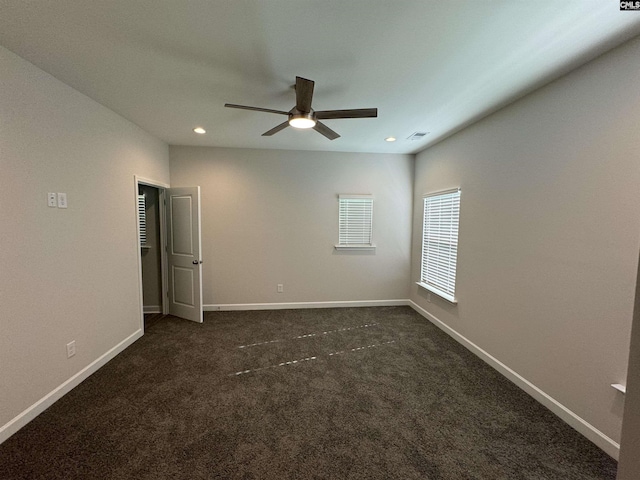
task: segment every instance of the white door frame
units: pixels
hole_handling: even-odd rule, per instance
[[[137,198],[139,190],[139,185],[145,185],[157,188],[159,192],[159,220],[161,251],[161,283],[162,293],[161,298],[163,315],[168,313],[167,289],[168,282],[167,273],[166,231],[165,198],[165,189],[171,187],[168,184],[154,180],[134,175],[134,183],[135,191],[132,206],[136,206],[135,210],[136,236],[136,247],[138,266],[139,301],[140,311],[140,327],[144,334],[144,309],[143,294],[142,271],[142,258],[140,244],[140,228],[137,211]]]

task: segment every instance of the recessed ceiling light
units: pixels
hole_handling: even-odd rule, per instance
[[[201,127],[197,127],[193,129],[194,132],[200,134],[205,134],[206,132],[207,131],[203,128]]]
[[[385,140],[385,141],[389,142],[393,142],[396,141],[396,138],[391,136],[390,137],[386,137]]]

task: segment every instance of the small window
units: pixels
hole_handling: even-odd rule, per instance
[[[342,248],[349,249],[371,249],[375,248],[372,241],[373,196],[369,195],[339,195],[339,244],[334,246],[338,249]]]
[[[453,303],[458,303],[455,296],[460,202],[460,189],[456,189],[427,195],[423,198],[424,206],[424,213],[422,243],[422,251],[421,276],[419,285]]]

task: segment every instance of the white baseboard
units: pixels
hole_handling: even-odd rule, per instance
[[[620,445],[603,433],[526,379],[475,344],[414,302],[409,300],[409,305],[427,319],[504,376],[556,415],[561,419],[596,445],[613,458],[617,460],[619,455]]]
[[[150,305],[146,306],[143,306],[143,313],[145,314],[149,314],[162,313],[162,306],[160,305]]]
[[[58,400],[103,366],[109,361],[133,343],[138,339],[143,336],[143,331],[140,329],[111,349],[80,371],[11,420],[6,424],[0,428],[0,444],[1,444],[56,402]]]
[[[381,300],[359,301],[337,301],[315,302],[268,303],[227,304],[212,304],[203,306],[203,311],[220,311],[243,310],[265,310],[288,309],[332,308],[349,307],[363,307],[386,306],[405,306],[409,305],[409,299],[397,299],[395,300]]]

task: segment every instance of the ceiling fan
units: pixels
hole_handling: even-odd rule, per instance
[[[249,110],[284,115],[288,115],[288,120],[262,134],[262,136],[271,136],[289,126],[302,129],[312,128],[323,135],[331,141],[341,136],[318,120],[354,118],[368,118],[377,117],[377,108],[336,110],[314,111],[311,107],[313,95],[314,81],[300,77],[296,77],[295,92],[296,90],[296,105],[288,112],[284,111],[226,103],[224,107]]]

